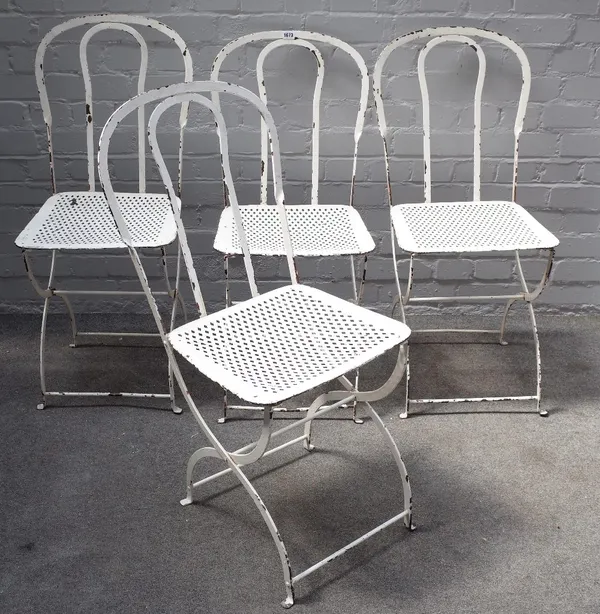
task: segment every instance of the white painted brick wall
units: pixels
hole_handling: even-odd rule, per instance
[[[344,39],[358,48],[371,68],[384,45],[394,37],[427,26],[464,24],[492,29],[511,36],[525,48],[533,68],[533,89],[521,151],[519,201],[561,238],[554,281],[540,301],[540,310],[567,312],[600,311],[600,118],[597,113],[600,96],[600,0],[171,0],[1,0],[0,5],[0,251],[0,311],[39,310],[40,302],[29,285],[14,238],[50,192],[44,131],[33,74],[33,60],[38,41],[54,25],[70,17],[93,12],[130,12],[156,17],[178,30],[191,46],[197,78],[207,78],[214,55],[227,42],[240,35],[266,29],[315,29]],[[468,198],[471,191],[470,135],[474,58],[466,49],[431,53],[431,92],[434,97],[435,197],[443,200]],[[193,228],[191,242],[209,303],[222,301],[222,262],[211,246],[221,206],[220,169],[215,158],[216,138],[204,130],[206,115],[197,111],[191,119],[186,151],[185,219]],[[298,100],[302,93],[311,92],[314,67],[299,50],[275,53],[268,63],[282,81],[273,114],[281,127],[288,202],[307,201],[309,194],[309,104]],[[83,109],[74,36],[62,40],[48,57],[50,91],[59,98],[54,106],[59,187],[85,190]],[[356,203],[379,246],[371,259],[365,302],[383,309],[394,292],[381,146],[371,107],[360,154]],[[350,66],[337,55],[325,64],[342,72],[326,76],[323,113],[321,201],[347,202],[353,114],[357,93]],[[483,197],[509,197],[512,102],[516,72],[508,60],[491,49],[484,99]],[[398,129],[393,139],[396,201],[422,201],[422,147],[418,90],[414,73],[415,52],[392,59],[395,72],[387,90],[401,99],[389,113]],[[463,261],[433,260],[417,264],[416,277],[426,291],[471,293],[474,286],[485,293],[498,281],[500,288],[515,279],[512,261],[470,257]],[[96,121],[103,119],[131,93],[139,52],[131,44],[94,46]],[[257,200],[257,121],[247,109],[230,111],[233,170],[242,203]],[[88,287],[99,278],[111,289],[137,286],[125,257],[114,254],[84,255],[59,263],[66,285],[78,282]],[[298,263],[303,280],[343,295],[351,294],[348,262],[327,259]],[[132,120],[115,138],[115,176],[120,187],[134,189],[137,168],[131,152],[136,130]],[[151,87],[178,80],[178,56],[164,46],[153,53]],[[272,260],[257,266],[264,287],[271,287],[285,279],[285,266]],[[254,86],[251,51],[225,74],[245,85]],[[105,302],[95,305],[81,302],[79,309],[145,309],[144,304]],[[175,151],[172,117],[163,137],[165,151]],[[150,169],[151,187],[161,189],[156,172]],[[533,275],[541,272],[538,262],[527,262]],[[238,267],[232,276],[242,278]]]

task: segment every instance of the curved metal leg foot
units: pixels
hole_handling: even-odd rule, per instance
[[[71,327],[72,337],[73,341],[69,345],[70,348],[74,348],[77,347],[77,326],[74,312],[70,301],[68,297],[64,295],[60,295],[60,297],[63,301],[67,309],[69,315]]]
[[[36,409],[39,410],[44,410],[46,407],[46,403],[44,398],[42,401],[42,402],[37,404]]]
[[[193,501],[193,472],[196,465],[202,458],[209,457],[221,458],[221,456],[214,447],[205,447],[198,450],[191,455],[188,461],[186,475],[186,497],[179,502],[183,506],[190,505]]]
[[[305,439],[303,443],[304,449],[308,451],[313,451],[315,448],[311,441],[312,437],[312,426],[313,422],[312,418],[316,412],[321,408],[323,404],[323,400],[327,395],[321,395],[316,398],[308,409],[306,418],[310,418],[306,424],[304,428],[304,435]],[[351,387],[351,384],[348,385]]]
[[[285,600],[281,602],[281,604],[284,609],[288,609],[292,607],[294,604],[294,599],[293,590],[292,592],[292,596],[288,595]]]
[[[223,412],[221,417],[217,419],[217,423],[222,424],[223,424],[227,421],[228,399],[228,395],[227,391],[224,387],[223,390]]]
[[[499,338],[499,344],[505,346],[509,343],[504,339],[506,325],[508,314],[512,306],[516,301],[516,299],[510,299],[506,304],[501,324]]]
[[[358,417],[357,410],[358,403],[355,399],[352,404],[352,419],[355,424],[364,424],[364,419]],[[358,391],[359,379],[359,371],[357,368],[355,376],[354,388]]]

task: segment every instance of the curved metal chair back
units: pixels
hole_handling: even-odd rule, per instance
[[[88,182],[90,191],[95,191],[95,168],[94,119],[92,93],[92,84],[87,53],[90,40],[100,32],[110,30],[123,32],[133,37],[140,47],[140,62],[137,89],[138,95],[144,91],[148,65],[148,45],[141,32],[149,28],[161,33],[173,41],[181,53],[184,67],[184,80],[188,82],[193,80],[193,69],[192,60],[186,44],[179,34],[166,25],[154,19],[141,16],[114,14],[105,14],[74,18],[54,27],[45,35],[37,49],[35,64],[35,76],[47,133],[51,178],[53,193],[57,193],[52,134],[53,120],[44,71],[44,62],[48,48],[57,37],[66,32],[82,26],[90,26],[81,39],[79,47],[79,55],[85,90],[85,109],[87,152]],[[146,172],[145,127],[144,107],[139,107],[138,115],[139,192],[144,193],[146,189]],[[181,181],[181,141],[187,118],[187,104],[181,108],[180,121],[181,137],[180,141],[179,184]]]
[[[231,94],[254,105],[267,127],[272,155],[273,176],[276,202],[281,222],[283,239],[292,283],[297,283],[292,247],[285,211],[278,138],[273,119],[265,104],[253,93],[239,86],[215,81],[200,81],[188,83],[181,83],[143,93],[123,104],[110,117],[101,134],[98,157],[99,177],[112,213],[122,238],[129,249],[163,339],[165,334],[157,307],[140,259],[135,250],[129,230],[120,209],[110,177],[108,163],[110,141],[117,127],[127,116],[151,103],[158,103],[151,115],[148,124],[148,138],[153,156],[168,194],[186,267],[197,307],[202,316],[208,315],[206,309],[181,216],[178,196],[166,166],[157,141],[156,128],[162,114],[173,105],[195,102],[205,107],[213,113],[221,151],[224,188],[228,196],[239,235],[249,284],[253,298],[258,295],[252,263],[230,168],[228,141],[226,127],[221,111],[215,103],[201,94],[206,93]]]
[[[267,92],[264,76],[264,64],[267,57],[275,49],[292,46],[305,48],[313,54],[317,65],[317,74],[312,104],[312,125],[311,148],[312,161],[311,194],[311,204],[319,204],[320,126],[320,111],[322,90],[325,71],[324,57],[313,42],[322,43],[341,50],[350,56],[358,68],[361,81],[359,102],[354,131],[354,145],[351,182],[350,204],[353,204],[356,177],[359,142],[363,132],[368,99],[369,79],[367,66],[359,52],[347,43],[335,37],[316,32],[304,31],[265,31],[243,36],[230,42],[217,54],[211,70],[211,79],[218,80],[223,63],[232,52],[244,46],[265,41],[271,41],[263,47],[257,59],[256,74],[260,99],[267,104]],[[268,162],[268,133],[265,123],[261,120],[261,179],[260,204],[267,204]],[[218,94],[213,94],[213,100],[219,106]]]
[[[468,45],[476,52],[479,65],[474,98],[474,161],[473,200],[478,201],[481,197],[481,118],[482,94],[486,72],[486,57],[482,48],[473,37],[495,42],[501,44],[515,54],[520,64],[522,75],[522,83],[514,126],[514,144],[512,190],[512,200],[516,199],[519,142],[531,86],[531,71],[529,62],[523,49],[511,39],[495,32],[472,27],[434,27],[415,32],[399,37],[386,46],[376,61],[373,78],[374,95],[380,132],[383,139],[390,205],[392,205],[390,171],[390,144],[382,93],[382,71],[391,53],[397,49],[416,41],[427,41],[418,53],[418,77],[421,95],[423,112],[424,154],[424,195],[426,204],[431,202],[431,137],[430,104],[425,69],[426,57],[434,47],[444,43],[456,43]]]

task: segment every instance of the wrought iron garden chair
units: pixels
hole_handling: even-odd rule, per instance
[[[360,305],[363,292],[368,254],[375,248],[375,244],[354,204],[359,144],[363,131],[369,91],[369,77],[366,63],[357,50],[343,41],[331,36],[309,31],[264,31],[243,36],[228,43],[217,55],[211,71],[211,79],[219,81],[224,62],[234,51],[253,45],[265,43],[257,57],[256,68],[257,87],[261,100],[267,104],[267,91],[264,66],[266,59],[273,50],[294,47],[307,49],[312,55],[316,63],[317,72],[312,101],[311,163],[312,168],[310,204],[295,203],[286,207],[295,256],[307,257],[350,256],[354,301]],[[354,144],[351,174],[349,178],[349,204],[319,204],[320,166],[322,162],[320,154],[322,92],[325,73],[325,60],[319,48],[313,43],[346,53],[356,65],[360,82],[360,93],[354,126]],[[283,256],[285,252],[276,209],[267,205],[269,142],[265,123],[261,122],[261,170],[260,205],[242,205],[240,209],[245,225],[251,254],[262,256]],[[226,203],[213,246],[224,255],[226,286],[226,304],[231,305],[229,278],[229,258],[242,254],[239,239],[230,207]],[[228,409],[251,409],[245,406],[229,405],[226,396],[221,423],[226,420]],[[356,255],[362,257],[362,266],[357,272],[354,259]],[[353,420],[358,423],[363,421],[356,416],[356,404],[353,405]],[[219,108],[218,94],[213,99]],[[283,407],[275,411],[286,411]]]
[[[558,239],[521,206],[516,203],[516,195],[519,143],[531,85],[531,70],[526,54],[512,39],[494,32],[470,27],[436,27],[414,32],[396,39],[386,46],[377,60],[374,71],[374,95],[380,132],[383,140],[391,221],[392,249],[399,307],[404,322],[404,305],[414,304],[505,300],[506,305],[500,328],[496,330],[445,330],[440,332],[491,333],[499,336],[500,344],[505,344],[504,335],[508,312],[515,301],[524,301],[528,308],[535,346],[537,380],[535,394],[497,397],[416,399],[410,398],[410,379],[407,358],[406,407],[401,417],[407,417],[410,403],[446,403],[475,401],[534,400],[540,416],[548,415],[541,405],[541,357],[533,301],[541,294],[549,279]],[[474,169],[473,202],[432,202],[431,183],[432,174],[430,104],[425,68],[426,57],[433,48],[445,43],[456,43],[470,46],[477,55],[479,66],[474,102]],[[390,166],[391,136],[386,120],[381,74],[389,57],[396,49],[415,43],[425,43],[418,55],[418,78],[422,101],[424,141],[424,203],[394,204]],[[486,56],[476,38],[499,44],[516,55],[522,71],[522,83],[514,127],[514,150],[511,201],[481,201],[481,119],[482,93],[486,71]],[[500,254],[514,251],[520,291],[505,295],[445,296],[412,297],[414,264],[416,258],[437,257],[459,257],[463,254],[476,253]],[[522,251],[547,252],[546,266],[541,280],[535,288],[530,289],[525,278],[520,255]],[[405,293],[401,290],[395,244],[396,240],[401,250],[409,255],[409,272]]]
[[[256,95],[241,87],[216,81],[175,85],[144,93],[121,106],[110,118],[102,133],[99,150],[99,176],[122,239],[127,245],[153,313],[178,384],[191,411],[210,445],[197,450],[189,459],[186,478],[187,494],[181,505],[192,504],[194,489],[229,472],[235,474],[257,507],[273,538],[281,561],[286,591],[285,608],[294,605],[294,587],[300,580],[377,532],[401,519],[411,530],[412,502],[408,476],[398,450],[383,422],[370,404],[392,392],[402,379],[405,365],[403,344],[411,333],[405,325],[317,289],[298,284],[296,275],[282,187],[278,137],[271,114]],[[403,491],[403,509],[395,516],[306,570],[294,575],[283,540],[267,508],[243,471],[244,466],[301,441],[307,450],[312,450],[311,429],[312,420],[356,399],[365,403],[368,414],[383,435],[398,467]],[[220,144],[224,183],[237,229],[252,297],[231,307],[207,315],[198,278],[195,271],[180,213],[179,202],[157,142],[156,129],[161,116],[168,108],[183,102],[198,103],[213,112]],[[145,270],[123,210],[122,202],[112,188],[108,164],[109,145],[116,128],[130,114],[149,103],[157,103],[149,120],[148,135],[151,148],[169,197],[186,268],[201,317],[166,333]],[[232,95],[255,106],[266,123],[271,145],[277,216],[292,284],[260,295],[257,291],[250,252],[230,170],[227,134],[222,114],[209,97],[201,95],[208,92]],[[178,365],[176,354],[182,356],[200,372],[249,403],[262,405],[264,414],[263,429],[257,441],[232,452],[225,449],[211,429],[189,392]],[[397,363],[389,380],[376,391],[358,391],[345,374],[399,345]],[[319,395],[310,406],[306,416],[271,433],[273,407],[286,400],[337,379],[342,389]],[[227,468],[194,483],[193,473],[196,464],[205,457],[220,458]],[[269,441],[298,426],[304,426],[304,434],[269,450]]]
[[[138,94],[144,91],[148,67],[148,44],[144,35],[151,29],[173,41],[182,56],[185,81],[193,80],[192,61],[186,44],[174,30],[156,20],[140,16],[118,15],[96,15],[74,18],[54,27],[42,39],[36,54],[35,73],[47,133],[52,194],[17,238],[16,243],[23,251],[28,276],[38,295],[44,299],[40,341],[40,373],[42,400],[37,409],[43,409],[49,397],[65,396],[74,397],[118,396],[169,399],[174,412],[179,413],[174,397],[174,390],[170,368],[168,373],[169,393],[58,391],[48,390],[46,379],[45,352],[47,319],[50,299],[60,297],[69,312],[74,348],[82,337],[137,337],[158,336],[158,333],[114,332],[82,332],[78,330],[70,297],[126,296],[132,297],[145,295],[141,290],[61,289],[55,285],[55,265],[59,254],[70,256],[77,252],[95,252],[113,250],[125,250],[126,246],[119,236],[103,193],[96,190],[94,119],[91,75],[88,62],[88,44],[99,32],[117,31],[132,37],[140,47],[140,61],[137,85]],[[88,25],[80,41],[79,56],[85,92],[85,116],[87,147],[87,168],[89,191],[58,192],[55,172],[56,162],[53,144],[53,118],[44,69],[44,62],[49,46],[62,34]],[[118,194],[123,213],[130,227],[136,248],[148,248],[159,255],[168,289],[161,294],[172,298],[171,326],[175,321],[177,301],[185,314],[185,306],[178,296],[180,265],[180,254],[177,246],[177,271],[172,285],[167,267],[166,247],[176,241],[176,228],[166,195],[146,193],[146,154],[144,109],[140,106],[138,113],[139,192]],[[34,276],[31,254],[41,252],[51,253],[50,271],[45,285]],[[187,107],[183,106],[180,117],[181,141],[187,118]],[[180,176],[182,155],[179,151],[179,172]]]

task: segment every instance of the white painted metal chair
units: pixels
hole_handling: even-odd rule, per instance
[[[528,308],[535,346],[537,380],[535,395],[436,399],[410,399],[410,378],[407,358],[406,407],[401,417],[407,417],[410,403],[448,403],[478,401],[535,400],[539,414],[546,417],[547,411],[541,407],[541,357],[533,301],[541,294],[549,279],[558,239],[521,206],[516,203],[516,195],[519,143],[531,85],[530,66],[525,52],[511,39],[495,32],[469,27],[437,27],[411,33],[396,39],[386,46],[376,62],[374,73],[374,94],[380,131],[383,140],[391,221],[392,249],[399,304],[402,318],[405,322],[404,306],[411,304],[487,301],[505,301],[506,305],[500,328],[496,330],[474,330],[412,331],[426,333],[441,332],[488,333],[498,335],[500,344],[505,345],[504,334],[508,312],[515,301],[524,301]],[[474,103],[474,173],[473,202],[432,202],[431,185],[432,172],[430,107],[425,65],[428,53],[438,44],[456,43],[470,46],[476,52],[479,64]],[[423,44],[418,56],[418,75],[423,107],[425,203],[394,204],[390,166],[391,151],[391,133],[387,125],[383,98],[382,73],[389,56],[397,49],[415,42]],[[517,56],[522,72],[522,83],[514,127],[514,159],[511,201],[481,201],[481,117],[482,93],[486,71],[486,55],[476,39],[483,39],[503,46]],[[520,291],[512,294],[485,296],[412,296],[415,259],[430,257],[458,257],[462,254],[477,253],[501,254],[514,251]],[[520,256],[522,251],[547,253],[546,265],[541,281],[531,290],[526,281]],[[409,272],[405,293],[401,290],[395,244],[396,240],[401,250],[409,255]]]
[[[109,119],[101,136],[99,152],[99,176],[122,239],[127,245],[153,313],[178,384],[191,411],[210,445],[197,450],[189,459],[186,478],[187,494],[181,505],[191,504],[196,487],[229,473],[235,474],[257,507],[276,545],[283,571],[286,593],[284,608],[294,605],[294,587],[300,580],[377,532],[401,519],[412,530],[412,507],[409,480],[398,450],[383,422],[369,403],[392,393],[402,379],[404,371],[404,343],[411,332],[405,325],[317,289],[298,284],[296,275],[282,187],[278,137],[271,114],[256,95],[241,87],[216,81],[174,85],[145,93],[122,105]],[[306,570],[294,575],[283,540],[267,508],[243,471],[244,466],[301,441],[307,450],[312,450],[311,427],[312,420],[356,399],[365,403],[368,414],[383,435],[398,467],[403,493],[403,507],[400,513]],[[207,314],[180,213],[179,201],[157,143],[156,130],[161,116],[168,108],[183,102],[198,103],[213,112],[220,143],[225,188],[228,192],[232,214],[236,223],[252,298],[212,314]],[[153,154],[169,196],[186,267],[201,317],[168,333],[165,329],[120,200],[112,188],[108,165],[108,151],[115,129],[129,115],[148,103],[157,103],[149,121],[148,136]],[[227,134],[222,114],[209,97],[201,95],[208,92],[232,95],[253,105],[264,119],[270,137],[278,219],[292,284],[258,295],[244,226],[230,169]],[[177,353],[202,373],[249,403],[262,405],[264,414],[263,428],[258,440],[233,452],[226,450],[211,429],[189,392],[178,365]],[[397,363],[389,380],[378,390],[360,393],[344,374],[399,346]],[[337,379],[342,389],[318,395],[305,417],[271,433],[273,407],[294,396]],[[195,465],[206,456],[221,459],[226,465],[225,469],[195,482],[193,476]],[[304,426],[304,434],[269,450],[270,441],[299,426]]]
[[[35,63],[35,75],[47,131],[52,194],[16,239],[16,243],[23,251],[28,276],[36,291],[44,300],[40,344],[40,372],[42,400],[37,409],[43,409],[49,397],[92,397],[117,396],[169,399],[174,413],[181,412],[175,404],[172,374],[168,373],[169,393],[58,391],[47,390],[45,363],[46,326],[50,299],[60,296],[69,313],[74,348],[82,337],[137,337],[158,336],[158,333],[113,332],[83,332],[78,330],[70,297],[126,296],[144,297],[143,291],[60,289],[55,284],[55,267],[58,254],[72,255],[82,250],[89,251],[125,250],[126,246],[119,236],[103,193],[96,191],[94,120],[91,76],[88,61],[88,44],[99,32],[117,31],[132,37],[140,46],[140,62],[137,86],[138,93],[144,92],[148,65],[148,45],[143,35],[151,29],[172,40],[181,53],[184,81],[193,80],[192,61],[186,44],[174,30],[156,20],[140,16],[118,15],[96,15],[75,18],[54,27],[43,38],[38,48]],[[44,62],[49,47],[61,34],[87,26],[78,48],[85,93],[85,113],[87,148],[87,163],[89,191],[61,192],[57,188],[53,142],[53,117],[44,70]],[[175,321],[177,301],[185,314],[185,305],[178,295],[180,267],[180,253],[177,245],[177,269],[173,285],[167,268],[166,247],[176,241],[176,228],[166,195],[146,193],[146,153],[144,108],[138,108],[139,193],[119,193],[118,197],[136,248],[147,248],[157,253],[163,268],[167,289],[162,294],[172,298],[171,327]],[[50,271],[45,287],[34,275],[31,253],[51,253]],[[181,140],[187,119],[187,107],[183,106],[180,115]],[[182,155],[180,150],[179,169],[180,176]]]
[[[264,65],[268,55],[276,49],[298,47],[306,49],[314,56],[317,72],[312,101],[311,163],[312,167],[310,204],[286,204],[290,230],[295,256],[306,257],[350,256],[354,301],[360,305],[363,292],[368,254],[376,247],[360,215],[353,206],[356,180],[359,143],[363,132],[369,89],[369,77],[366,63],[357,50],[343,41],[331,36],[309,31],[264,31],[243,36],[228,43],[217,55],[211,71],[211,79],[219,80],[223,64],[233,52],[250,45],[266,43],[257,57],[256,74],[259,96],[266,105],[267,99]],[[319,204],[320,135],[321,123],[320,119],[322,90],[325,73],[325,62],[322,54],[314,42],[338,50],[350,56],[358,68],[360,83],[360,93],[354,129],[354,144],[351,174],[349,178],[349,204]],[[260,204],[240,206],[248,238],[250,254],[262,256],[284,256],[285,250],[276,209],[267,205],[269,144],[266,125],[261,121],[261,163]],[[241,254],[241,247],[231,208],[226,203],[213,246],[224,255],[226,286],[226,304],[231,305],[229,281],[229,258]],[[229,405],[226,397],[221,422],[226,421],[228,409],[251,409],[245,406]],[[362,266],[357,273],[354,256],[362,256]],[[353,420],[359,424],[363,421],[356,416],[356,404],[353,405]],[[212,98],[219,109],[219,99],[216,93]],[[284,407],[275,411],[287,411]]]

